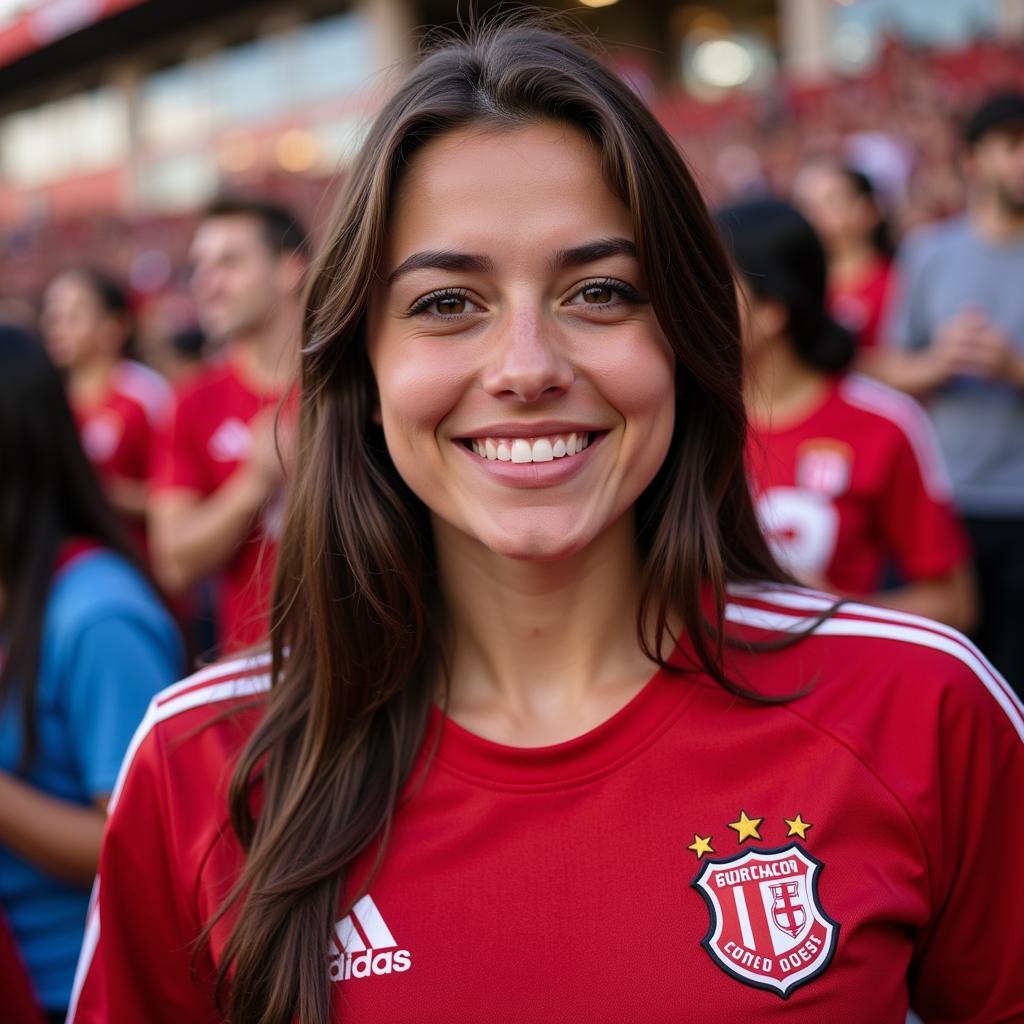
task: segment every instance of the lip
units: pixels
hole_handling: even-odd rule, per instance
[[[559,434],[580,433],[602,434],[607,432],[608,428],[597,425],[571,421],[546,420],[533,423],[524,423],[520,421],[499,422],[479,427],[470,432],[463,432],[452,438],[457,441],[464,441],[489,437],[514,438],[533,438]]]
[[[595,434],[588,447],[576,455],[546,462],[519,464],[481,458],[457,439],[453,439],[453,444],[478,470],[497,482],[517,489],[536,489],[559,485],[577,476],[590,463],[594,449],[599,449],[608,434],[607,430],[589,432]],[[515,434],[505,433],[500,435],[506,437],[531,437],[537,434]],[[557,430],[540,430],[539,434],[563,432],[564,427]],[[530,429],[535,431],[544,424],[531,424]],[[503,430],[512,424],[503,424]],[[469,435],[476,437],[489,435]]]

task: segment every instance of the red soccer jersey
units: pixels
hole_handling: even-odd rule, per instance
[[[125,360],[113,372],[108,392],[97,402],[89,405],[75,404],[73,410],[84,449],[104,484],[119,479],[144,483],[151,475],[155,438],[163,427],[171,405],[172,391],[161,375],[139,363]],[[144,549],[145,543],[144,523],[129,522],[131,530]]]
[[[434,711],[421,762],[401,802],[381,868],[349,912],[340,911],[322,967],[335,982],[336,1019],[347,1024],[503,1024],[750,1021],[792,1024],[903,1024],[909,1004],[929,1022],[988,1024],[1024,1019],[1024,875],[1015,861],[1024,839],[1024,718],[1010,690],[972,645],[947,627],[913,616],[849,604],[802,641],[773,653],[728,652],[731,677],[770,696],[809,690],[784,705],[738,699],[700,675],[658,672],[635,698],[603,724],[565,744],[517,749],[475,736]],[[240,868],[240,849],[225,821],[229,767],[261,712],[251,707],[225,719],[224,710],[267,688],[266,657],[207,669],[156,698],[130,750],[115,795],[70,1018],[72,1024],[214,1024],[221,1021],[208,982],[225,942],[226,922],[192,968],[193,940]],[[740,636],[761,642],[804,627],[830,602],[799,588],[735,588],[726,617]],[[352,874],[362,883],[371,852]]]
[[[888,260],[879,259],[863,274],[856,279],[830,287],[828,299],[830,314],[840,323],[857,336],[858,344],[861,349],[876,347],[878,343],[880,328],[893,267]]]
[[[279,403],[280,392],[260,393],[252,389],[232,362],[226,361],[189,379],[179,392],[169,426],[160,443],[154,477],[154,490],[187,489],[205,498],[222,486],[243,464],[251,441],[250,424],[258,413]],[[265,636],[267,608],[283,511],[283,494],[263,508],[244,540],[226,563],[221,574],[218,619],[221,650],[232,651],[256,642]]]
[[[780,562],[805,581],[823,581],[843,594],[868,595],[880,589],[886,567],[894,567],[906,582],[943,576],[968,559],[969,545],[954,509],[943,461],[924,412],[912,399],[857,373],[836,380],[821,405],[801,422],[779,430],[751,429],[747,449],[747,465],[762,524]]]

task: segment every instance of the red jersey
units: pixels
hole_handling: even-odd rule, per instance
[[[151,475],[155,438],[164,425],[172,400],[171,388],[160,374],[136,362],[125,360],[115,368],[107,393],[98,401],[90,405],[74,404],[73,410],[84,450],[104,483],[119,479],[145,483]],[[132,521],[129,525],[136,539],[145,547],[145,524]]]
[[[859,348],[871,348],[877,346],[893,265],[887,260],[879,259],[860,276],[841,285],[831,283],[828,298],[829,310],[834,319],[856,335]]]
[[[979,652],[956,632],[924,618],[848,604],[805,639],[771,654],[729,650],[730,676],[768,696],[807,692],[780,705],[737,698],[699,674],[657,673],[634,699],[600,726],[570,741],[540,748],[514,748],[482,739],[434,711],[420,762],[399,805],[381,868],[350,909],[341,908],[322,966],[334,983],[336,1018],[344,1024],[585,1021],[589,1024],[651,1024],[732,1020],[800,1024],[904,1024],[909,1004],[929,1022],[988,1024],[1024,1019],[1024,875],[1015,861],[1024,839],[1024,709]],[[223,712],[268,686],[266,657],[209,668],[158,696],[133,742],[115,795],[69,1021],[73,1024],[214,1024],[221,1021],[208,985],[230,926],[222,921],[192,970],[193,941],[239,869],[242,853],[226,821],[229,769],[260,713],[259,707]],[[765,641],[809,626],[829,600],[796,587],[734,588],[726,617],[741,638]],[[362,883],[373,851],[352,872]]]
[[[251,441],[250,424],[258,413],[279,403],[280,392],[255,392],[229,360],[189,379],[178,393],[168,429],[161,440],[154,477],[154,490],[187,489],[206,498],[222,486],[244,463]],[[220,580],[218,626],[222,650],[229,651],[254,643],[265,637],[267,609],[283,512],[283,495],[279,495],[260,512],[243,541],[223,567]]]
[[[886,568],[894,567],[906,582],[944,576],[968,559],[969,544],[955,512],[944,464],[925,413],[913,399],[857,373],[835,380],[821,405],[800,422],[779,430],[751,428],[747,448],[747,465],[762,524],[778,559],[798,577],[810,581],[823,580],[843,594],[868,595],[881,589]]]

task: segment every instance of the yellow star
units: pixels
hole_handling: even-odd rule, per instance
[[[806,839],[806,830],[814,826],[810,823],[805,823],[799,813],[794,819],[783,819],[789,828],[787,837],[797,835],[802,839]]]
[[[694,834],[694,843],[690,844],[687,848],[695,853],[698,860],[702,858],[705,853],[715,853],[711,843],[712,836],[704,837]]]
[[[727,826],[737,831],[738,837],[738,843],[741,844],[749,838],[753,838],[757,840],[762,840],[758,828],[764,819],[761,817],[753,818],[749,818],[745,811],[741,810],[739,819]]]

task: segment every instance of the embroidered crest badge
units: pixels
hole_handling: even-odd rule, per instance
[[[752,848],[727,859],[705,861],[692,885],[701,893],[709,909],[710,925],[702,944],[714,961],[731,976],[751,986],[771,990],[785,999],[797,988],[820,975],[833,958],[840,926],[823,910],[818,893],[818,878],[823,865],[795,842],[784,847],[772,849]]]

